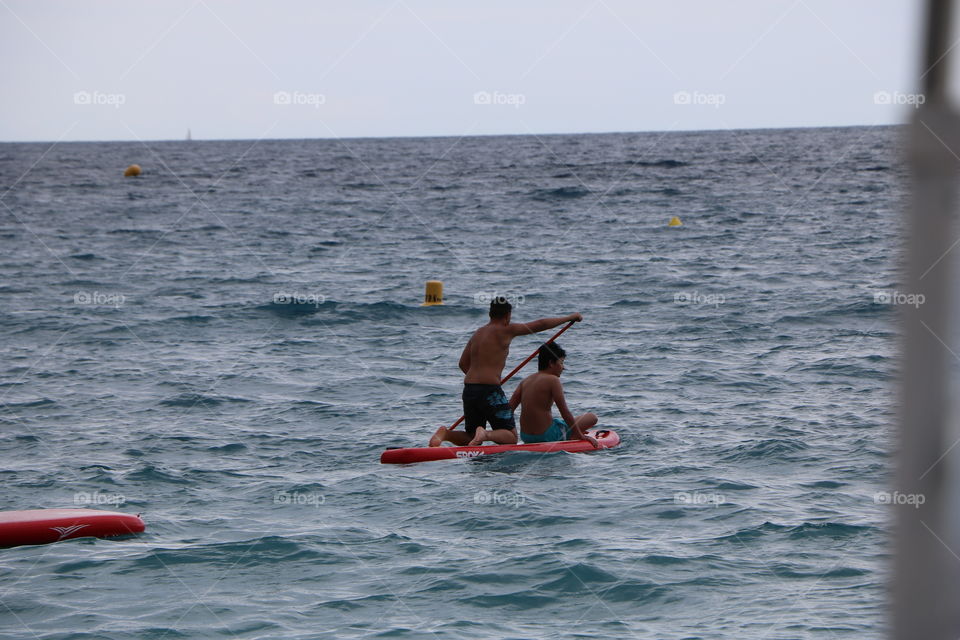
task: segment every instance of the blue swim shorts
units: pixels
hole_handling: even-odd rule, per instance
[[[523,443],[536,443],[560,441],[571,439],[571,430],[568,426],[565,421],[559,418],[554,418],[551,424],[545,432],[541,434],[528,434],[521,431],[520,435]]]

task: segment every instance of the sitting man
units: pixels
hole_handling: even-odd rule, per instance
[[[538,372],[524,379],[515,390],[510,401],[510,408],[515,410],[518,405],[523,405],[520,421],[521,431],[520,436],[524,443],[534,443],[578,439],[588,440],[595,447],[599,446],[595,438],[586,434],[586,430],[595,425],[599,418],[593,413],[585,413],[575,418],[566,405],[563,388],[559,378],[564,369],[566,352],[557,343],[548,343],[540,348],[538,358]],[[562,419],[552,418],[552,407],[555,403]]]

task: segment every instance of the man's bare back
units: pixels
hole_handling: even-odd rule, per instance
[[[552,408],[559,396],[562,406],[561,415],[565,411],[570,414],[565,403],[561,384],[559,378],[555,375],[539,372],[524,379],[520,384],[515,392],[518,403],[522,400],[523,409],[520,418],[521,431],[530,434],[543,434],[550,426],[553,419]],[[572,424],[573,419],[571,414],[570,420]]]
[[[509,351],[510,343],[516,334],[510,324],[497,323],[491,322],[477,329],[466,345],[460,365],[465,374],[464,383],[499,385],[501,376]]]

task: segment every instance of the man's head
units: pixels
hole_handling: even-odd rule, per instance
[[[566,355],[565,350],[558,344],[554,342],[542,345],[539,350],[538,359],[538,370],[542,371],[557,367],[556,363],[559,363],[559,371],[556,373],[562,372],[563,361]]]
[[[509,321],[510,315],[512,311],[512,306],[504,296],[496,296],[491,300],[489,312],[489,317],[492,319],[499,319],[504,318]]]

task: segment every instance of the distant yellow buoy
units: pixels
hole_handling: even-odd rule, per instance
[[[421,306],[426,306],[443,305],[443,282],[436,280],[430,280],[426,282],[424,301]]]
[[[125,169],[124,176],[127,177],[135,177],[141,175],[141,167],[136,164],[132,164]]]
[[[678,227],[682,226],[682,223],[678,216],[674,216],[669,220],[668,225],[670,227]]]

